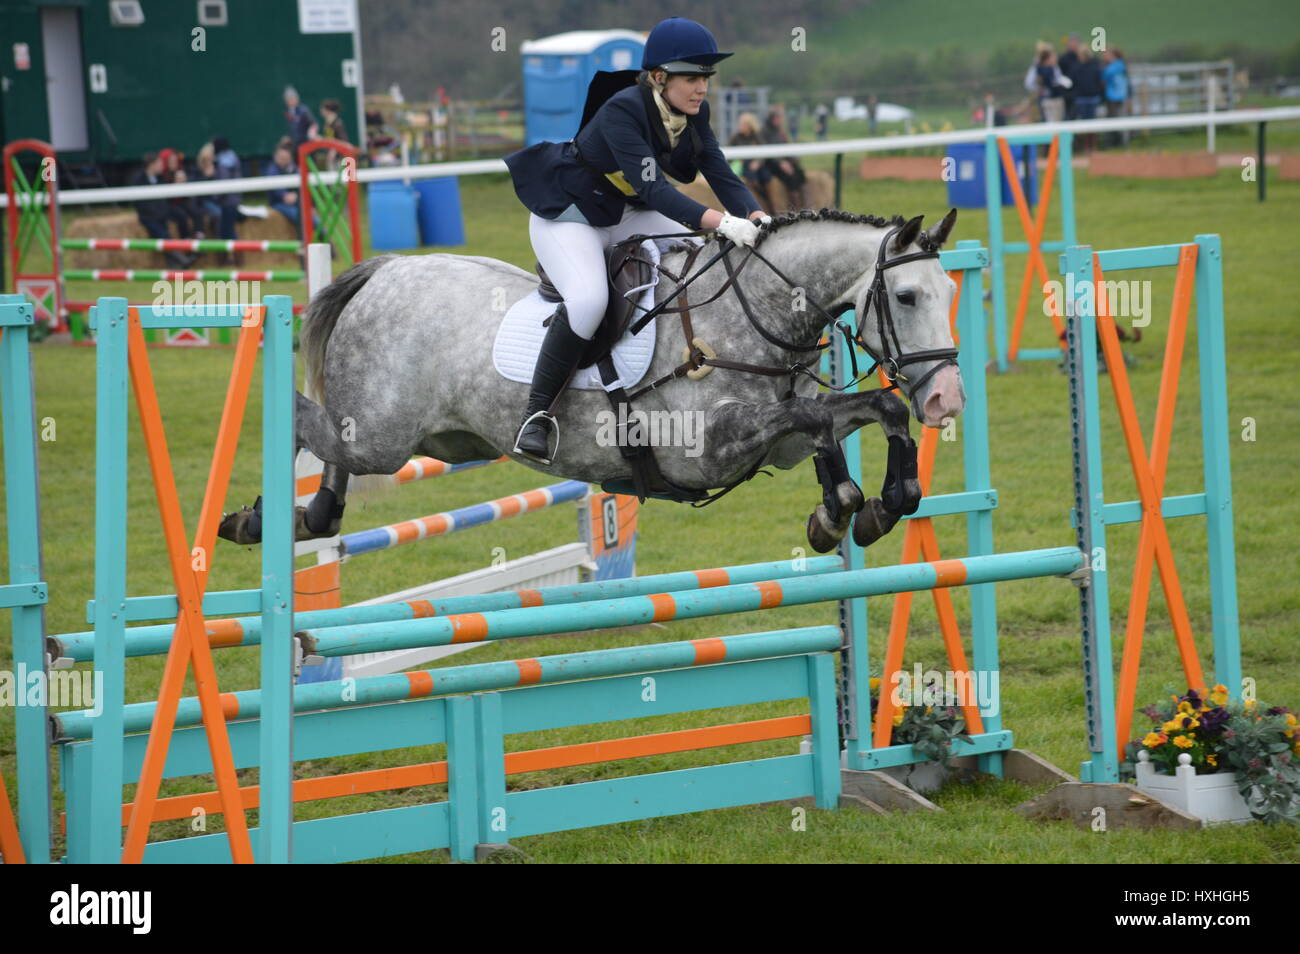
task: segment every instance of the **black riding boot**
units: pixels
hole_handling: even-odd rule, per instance
[[[537,460],[544,464],[550,464],[549,439],[553,419],[546,412],[578,363],[588,342],[570,329],[565,307],[562,303],[552,317],[536,363],[524,419],[517,436],[514,451]]]

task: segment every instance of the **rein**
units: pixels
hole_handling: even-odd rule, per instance
[[[801,373],[834,392],[848,390],[880,368],[889,384],[880,390],[897,390],[900,381],[910,384],[913,392],[946,365],[956,365],[957,348],[904,352],[899,342],[884,283],[884,271],[899,264],[938,257],[938,251],[916,252],[887,259],[888,244],[903,226],[896,226],[887,233],[878,249],[874,274],[855,332],[838,318],[854,304],[846,301],[829,311],[813,298],[808,300],[826,319],[820,327],[832,326],[830,339],[806,345],[785,341],[765,328],[754,313],[738,279],[751,257],[757,257],[791,289],[796,284],[752,245],[746,249],[739,264],[734,267],[727,254],[733,246],[726,240],[720,240],[721,250],[692,275],[686,278],[704,246],[692,246],[679,276],[658,264],[632,255],[631,259],[652,267],[678,284],[676,290],[642,315],[630,328],[635,335],[657,314],[679,314],[688,347],[688,358],[673,370],[629,395],[629,400],[703,367],[715,367],[768,376],[790,376],[788,396],[793,395],[795,380]],[[706,354],[696,345],[689,310],[715,301],[732,287],[749,323],[763,339],[783,350],[799,354],[821,351],[830,346],[836,329],[847,340],[853,378],[841,386],[823,379],[804,362],[796,361],[787,366],[765,366],[733,361]],[[692,306],[686,296],[687,287],[721,260],[729,276],[714,295]],[[877,354],[865,341],[862,334],[874,302],[882,354]],[[696,230],[687,232],[632,236],[614,245],[638,243],[646,239],[702,236],[711,230]],[[913,383],[901,369],[922,361],[939,362]],[[859,374],[853,343],[872,357],[874,363],[868,370]],[[681,308],[666,307],[673,298],[681,299]]]

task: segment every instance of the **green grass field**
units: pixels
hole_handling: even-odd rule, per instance
[[[1079,237],[1099,249],[1170,243],[1217,231],[1225,249],[1229,401],[1244,667],[1266,701],[1300,707],[1300,596],[1293,549],[1300,511],[1290,480],[1300,468],[1296,252],[1294,223],[1300,184],[1272,181],[1267,204],[1255,202],[1255,186],[1226,171],[1216,179],[1175,181],[1079,180]],[[850,811],[811,814],[807,832],[792,832],[788,806],[759,806],[522,839],[517,844],[538,862],[1243,862],[1300,861],[1300,831],[1253,826],[1188,833],[1085,833],[1063,823],[1030,824],[1010,810],[1036,790],[992,780],[949,788],[935,798],[944,814],[870,817]],[[81,630],[93,580],[94,350],[45,344],[36,349],[37,416],[55,429],[40,451],[49,632]],[[994,531],[998,551],[1073,544],[1067,513],[1071,494],[1066,381],[1052,362],[1033,362],[989,381],[994,485],[1001,495]],[[1005,718],[1018,743],[1073,773],[1085,753],[1076,593],[1063,581],[1038,579],[998,586]],[[640,573],[785,558],[804,545],[803,521],[819,496],[810,463],[753,482],[705,510],[651,501],[642,511],[637,566]],[[499,545],[512,557],[574,539],[574,512],[568,507],[354,561],[344,568],[344,600],[349,603],[487,564]],[[191,528],[201,496],[232,350],[152,350],[173,459]],[[835,618],[829,605],[673,624],[670,628],[513,641],[454,657],[453,664],[824,623]],[[545,476],[511,463],[353,501],[346,526],[353,530],[480,501],[549,482]],[[532,266],[526,216],[503,175],[461,179],[469,252]],[[144,452],[132,416],[129,589],[132,595],[172,592]],[[792,743],[776,742],[517,777],[516,784],[533,787],[788,752]],[[1200,490],[1195,335],[1189,334],[1166,494]],[[947,207],[940,184],[861,181],[848,177],[843,199],[850,210],[940,217]],[[518,749],[783,714],[798,706],[761,706],[512,738]],[[1170,530],[1201,653],[1210,657],[1203,525],[1193,518],[1171,522]],[[1154,280],[1154,320],[1133,354],[1132,380],[1148,435],[1161,366],[1172,274]],[[1181,686],[1162,595],[1154,585],[1140,702]],[[257,494],[260,402],[252,399],[227,507],[248,503]],[[257,586],[258,553],[223,544],[213,564],[210,590]],[[1115,632],[1121,635],[1137,529],[1110,530]],[[299,806],[298,818],[439,799],[441,793],[416,789]],[[432,748],[298,764],[298,777],[380,767],[439,757]],[[1114,409],[1104,405],[1108,500],[1135,498]],[[942,653],[930,600],[918,597],[907,662],[941,667]],[[256,686],[256,650],[218,653],[223,690]],[[154,699],[162,660],[131,662],[129,701]],[[862,441],[867,490],[874,489],[883,465],[883,441],[871,430]],[[943,445],[934,491],[957,489],[960,454]],[[947,517],[936,523],[946,556],[963,553],[964,521]],[[983,211],[963,210],[954,238],[987,239]],[[12,718],[0,718],[0,770],[14,772]],[[901,531],[872,549],[872,565],[896,562]],[[1025,346],[1048,346],[1051,325],[1044,317],[1031,323]],[[870,608],[873,632],[884,634],[891,602],[879,599]],[[211,778],[167,784],[164,795],[210,789]],[[74,299],[124,290],[101,285],[70,288]],[[1244,417],[1258,424],[1255,442],[1237,439]],[[178,823],[166,823],[154,837],[183,835]],[[446,860],[426,853],[392,860],[411,862]],[[5,639],[0,666],[11,666]]]

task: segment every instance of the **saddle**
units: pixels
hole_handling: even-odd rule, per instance
[[[641,243],[629,242],[605,249],[607,279],[609,290],[608,306],[597,331],[584,350],[577,367],[583,369],[590,367],[611,351],[633,320],[635,307],[633,300],[626,296],[629,291],[645,286],[653,280],[653,264],[637,255]],[[540,280],[539,293],[543,300],[557,304],[564,301],[538,261],[535,267]],[[544,324],[549,324],[549,317]]]

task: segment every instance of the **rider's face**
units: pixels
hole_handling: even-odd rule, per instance
[[[698,76],[676,75],[669,78],[662,92],[665,100],[680,111],[689,115],[697,114],[708,91],[708,76]],[[661,78],[667,74],[659,73]]]

